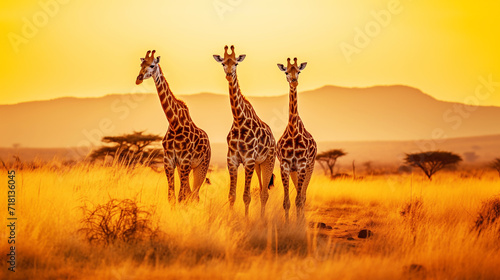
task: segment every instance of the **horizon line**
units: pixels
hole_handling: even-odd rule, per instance
[[[402,84],[381,84],[362,87],[358,86],[342,86],[327,84],[322,86],[315,88],[302,91],[303,92],[309,92],[319,90],[324,88],[331,87],[345,89],[368,89],[380,87],[404,87],[417,90],[423,94],[428,96],[436,100],[446,102],[457,103],[461,102],[457,102],[445,100],[441,100],[427,93],[416,87],[411,86]],[[73,98],[76,99],[96,99],[114,95],[124,95],[157,94],[154,92],[147,93],[108,93],[103,95],[95,96],[84,97],[74,96],[64,96],[46,99],[40,99],[34,100],[24,101],[13,103],[4,103],[0,104],[0,106],[7,105],[17,105],[26,103],[39,102],[55,101],[56,100]],[[227,96],[227,93],[201,92],[194,93],[174,94],[176,96],[189,96],[206,94]],[[245,94],[246,97],[253,98],[268,98],[285,96],[289,93],[285,93],[283,94],[275,94],[266,96],[262,95],[249,95]],[[482,107],[500,107],[500,106],[488,105],[482,105]]]
[[[421,141],[434,140],[431,138],[420,138],[418,139],[399,139],[386,140],[382,139],[376,140],[378,139],[366,140],[336,140],[318,141],[318,143],[372,143],[393,142],[397,142],[401,143],[406,142],[412,142]],[[72,146],[45,147],[40,147],[24,146],[20,145],[20,146],[16,148],[12,147],[0,146],[0,149],[73,149],[78,147]],[[461,140],[477,138],[486,138],[493,137],[491,138],[500,137],[500,132],[495,134],[487,134],[468,136],[446,138],[446,141]],[[227,142],[212,142],[209,144],[223,144],[227,145]],[[85,148],[94,148],[94,146],[85,146]]]

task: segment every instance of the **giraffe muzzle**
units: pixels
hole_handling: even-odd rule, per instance
[[[138,85],[142,83],[143,81],[143,75],[141,74],[137,77],[136,81],[136,85]]]

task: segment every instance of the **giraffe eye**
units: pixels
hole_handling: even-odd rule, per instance
[[[237,66],[239,64],[237,63],[234,65]]]
[[[286,72],[284,73],[287,75],[290,73]]]
[[[222,62],[222,66],[225,66],[224,62],[223,64]]]

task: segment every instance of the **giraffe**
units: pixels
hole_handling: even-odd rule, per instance
[[[275,141],[270,127],[259,118],[250,103],[241,93],[237,77],[236,70],[238,63],[243,61],[246,55],[235,56],[234,46],[231,46],[232,53],[228,55],[228,46],[225,46],[225,51],[224,58],[218,55],[213,55],[216,61],[222,64],[229,86],[229,93],[231,109],[233,116],[233,121],[232,126],[227,137],[228,148],[227,159],[227,164],[230,177],[230,188],[228,197],[231,210],[233,208],[236,198],[237,171],[240,164],[244,165],[245,173],[245,185],[243,199],[245,206],[245,216],[248,217],[249,204],[251,200],[250,187],[252,177],[255,169],[259,180],[261,205],[261,217],[265,216],[265,208],[269,195],[268,191],[274,184],[274,176],[273,172],[276,152]]]
[[[168,199],[171,204],[174,204],[176,199],[175,194],[174,176],[175,168],[177,168],[180,179],[180,188],[178,201],[181,202],[189,198],[199,201],[199,190],[206,177],[211,157],[211,150],[209,140],[207,133],[195,125],[190,116],[188,108],[185,103],[174,96],[164,76],[159,64],[160,56],[154,57],[155,50],[151,51],[147,51],[145,58],[141,58],[141,69],[136,81],[137,86],[145,79],[153,77],[161,104],[169,124],[165,137],[163,139],[162,144],[164,151],[164,166],[168,184]],[[193,191],[189,185],[189,174],[193,169]]]
[[[313,172],[317,150],[317,145],[311,134],[306,130],[302,121],[298,114],[297,101],[297,96],[298,74],[307,66],[306,61],[299,66],[297,64],[297,58],[294,58],[294,64],[290,64],[290,58],[287,58],[288,64],[285,68],[283,64],[278,64],[279,69],[285,72],[290,89],[289,96],[289,119],[288,124],[282,136],[277,143],[277,155],[280,162],[281,176],[284,189],[284,199],[283,206],[285,210],[285,216],[287,223],[289,218],[290,201],[289,194],[289,178],[290,174],[297,191],[296,201],[297,217],[298,221],[304,221],[304,207],[306,199],[307,188]]]

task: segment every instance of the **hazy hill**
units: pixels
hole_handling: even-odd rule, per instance
[[[414,88],[403,86],[379,86],[367,88],[346,88],[331,86],[327,86],[311,91],[299,92],[299,112],[307,128],[319,142],[334,141],[367,141],[424,139],[439,138],[443,136],[450,138],[500,134],[500,126],[496,123],[500,118],[500,107],[475,107],[465,108],[463,104],[439,101]],[[17,142],[23,147],[75,147],[87,145],[91,143],[98,144],[102,135],[115,135],[140,130],[163,135],[168,125],[156,94],[131,95],[127,94],[114,94],[98,98],[62,98],[53,100],[29,102],[11,105],[0,105],[0,130],[3,134],[0,138],[0,147],[10,147]],[[193,120],[209,134],[212,143],[224,142],[232,121],[228,96],[205,93],[200,94],[177,96],[188,104]],[[277,139],[286,127],[288,116],[288,95],[273,97],[248,97],[259,116],[271,126]]]
[[[318,142],[318,149],[320,152],[325,150],[342,148],[349,154],[339,159],[338,166],[343,172],[349,171],[354,160],[361,171],[365,162],[372,162],[373,166],[387,165],[396,166],[402,164],[405,153],[419,152],[422,146],[427,146],[432,149],[452,151],[462,156],[464,162],[461,164],[474,165],[484,165],[490,162],[495,158],[500,157],[500,135],[492,135],[490,136],[483,136],[447,139],[444,141],[437,142],[430,140],[390,141],[352,141]],[[74,159],[79,159],[89,151],[89,149],[63,148],[0,148],[0,159],[8,162],[14,160],[14,155],[19,156],[22,161],[31,161],[37,159],[44,161],[49,161],[53,159],[67,160]],[[211,164],[225,168],[226,162],[227,144],[223,143],[212,143],[212,157]],[[76,151],[81,150],[81,155]]]

